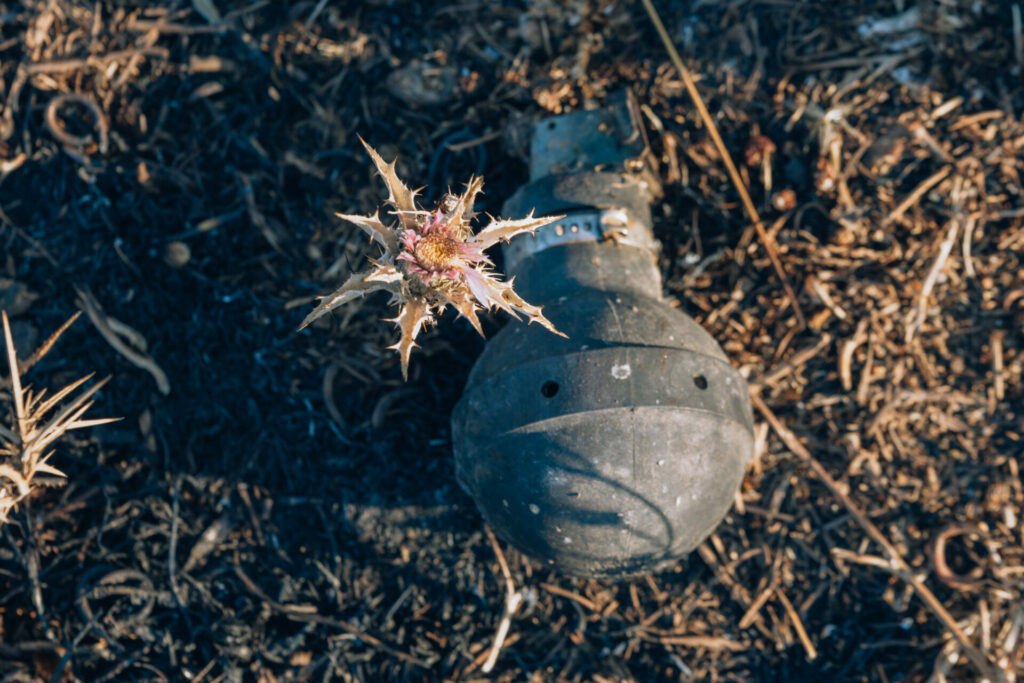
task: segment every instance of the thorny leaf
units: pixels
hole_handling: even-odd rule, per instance
[[[36,464],[36,472],[42,473],[63,478],[66,478],[65,473],[48,464],[48,462],[42,461]]]
[[[529,322],[537,322],[550,332],[567,339],[565,334],[556,329],[552,323],[541,314],[541,307],[531,305],[521,298],[512,288],[512,281],[496,283],[500,296],[496,301],[498,306],[510,314],[518,318],[516,314],[517,309],[526,314]]]
[[[347,302],[373,292],[383,290],[398,294],[398,283],[402,278],[402,274],[392,265],[387,266],[379,266],[375,269],[352,275],[341,287],[328,296],[323,298],[319,305],[303,320],[299,329],[303,329],[320,317]]]
[[[379,212],[375,212],[373,216],[368,217],[356,215],[352,215],[337,213],[336,216],[352,223],[358,226],[366,232],[387,251],[392,252],[397,250],[398,244],[398,238],[394,230],[382,223],[379,218]]]
[[[512,237],[525,232],[533,232],[537,228],[552,222],[553,218],[545,217],[533,217],[532,213],[524,219],[514,220],[494,221],[476,235],[476,239],[482,248],[486,249],[500,241],[509,241]]]
[[[458,296],[452,296],[452,304],[458,313],[468,320],[475,330],[483,337],[484,333],[480,322],[476,312],[477,307],[473,299],[460,292]]]
[[[80,386],[92,378],[93,373],[73,382],[57,392],[51,397],[45,401],[41,401],[45,395],[45,391],[41,391],[32,401],[27,401],[27,410],[41,414],[46,413]]]
[[[449,219],[452,224],[468,227],[468,223],[474,218],[473,206],[475,201],[476,195],[481,192],[483,183],[483,178],[478,176],[471,177],[466,190],[462,195],[458,197],[454,208],[449,215]]]
[[[410,356],[419,332],[450,305],[482,335],[478,311],[497,307],[518,318],[521,313],[531,322],[537,322],[550,331],[564,337],[542,313],[540,307],[529,304],[513,291],[511,281],[503,282],[483,250],[521,233],[531,232],[562,217],[528,217],[516,220],[492,220],[475,235],[470,226],[476,196],[482,191],[483,178],[472,177],[461,195],[446,194],[434,210],[424,210],[415,204],[416,192],[411,191],[396,175],[394,162],[386,163],[375,150],[360,138],[388,188],[387,202],[395,209],[396,225],[384,225],[378,210],[372,216],[338,215],[368,233],[385,250],[371,269],[351,276],[342,286],[322,300],[301,324],[300,329],[340,305],[371,292],[383,290],[392,294],[392,303],[400,307],[397,317],[389,321],[399,326],[400,340],[389,348],[399,352],[403,377],[407,379]]]
[[[408,379],[408,368],[411,351],[415,344],[415,340],[424,323],[428,322],[431,318],[429,307],[423,299],[411,299],[401,308],[398,317],[387,321],[396,323],[402,332],[399,342],[387,348],[399,351],[402,364],[403,379]]]
[[[360,137],[360,141],[366,149],[389,189],[389,196],[387,200],[396,210],[405,228],[413,230],[416,226],[416,218],[412,214],[416,213],[415,200],[416,191],[411,191],[397,176],[395,168],[396,162],[385,163],[381,156]]]

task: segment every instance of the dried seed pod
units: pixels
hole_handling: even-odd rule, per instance
[[[837,180],[836,176],[828,159],[824,157],[820,157],[817,163],[814,178],[815,187],[819,192],[826,193],[830,193],[835,189]]]
[[[788,211],[794,209],[797,203],[797,197],[795,192],[791,189],[783,189],[773,195],[771,201],[773,207],[779,211]]]
[[[170,266],[174,268],[181,268],[188,264],[191,258],[191,250],[187,243],[180,241],[172,241],[165,246],[164,253],[164,261]]]
[[[764,135],[758,134],[751,137],[744,151],[744,159],[747,166],[751,168],[756,168],[766,161],[778,150],[773,141]]]

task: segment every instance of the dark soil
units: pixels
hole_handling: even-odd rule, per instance
[[[465,322],[448,318],[418,341],[407,383],[402,381],[386,297],[361,299],[301,333],[297,327],[315,301],[373,253],[364,236],[332,214],[374,212],[384,192],[356,135],[397,161],[401,177],[435,194],[481,170],[487,179],[481,210],[493,212],[527,178],[525,131],[539,117],[586,108],[628,86],[643,105],[667,194],[655,210],[667,295],[712,333],[770,407],[879,528],[994,666],[1008,678],[1024,672],[1022,425],[1024,352],[1024,141],[1020,5],[966,0],[656,2],[761,210],[809,325],[803,328],[642,5],[612,0],[299,2],[38,0],[0,3],[0,238],[5,248],[1,295],[23,349],[30,349],[90,299],[145,340],[145,353],[166,375],[169,391],[110,345],[85,315],[25,381],[53,388],[89,372],[112,377],[90,414],[124,420],[63,438],[51,462],[68,474],[66,486],[38,490],[3,529],[0,544],[0,680],[9,681],[817,680],[981,680],[948,629],[886,563],[885,554],[757,414],[759,449],[734,511],[700,551],[667,573],[617,583],[569,578],[544,570],[504,546],[517,589],[528,591],[492,674],[481,672],[504,609],[505,583],[479,513],[455,482],[448,419],[483,342]],[[761,167],[743,165],[748,142],[760,133],[774,140],[770,189]],[[901,33],[877,21],[919,11]],[[484,325],[491,334],[506,321],[494,315]]]

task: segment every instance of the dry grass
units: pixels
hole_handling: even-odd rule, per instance
[[[36,392],[22,385],[21,372],[6,310],[1,315],[10,374],[9,382],[14,413],[8,415],[8,427],[0,425],[0,524],[6,523],[12,511],[36,489],[56,483],[65,477],[64,473],[49,462],[53,452],[50,447],[69,431],[110,423],[116,418],[84,419],[84,415],[93,404],[92,396],[106,384],[107,379],[97,382],[77,395],[73,394],[92,378],[91,374],[71,383],[49,396],[45,388]],[[73,318],[53,335],[29,360],[41,360],[73,320]]]

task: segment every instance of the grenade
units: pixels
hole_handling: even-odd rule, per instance
[[[516,236],[504,249],[504,269],[526,301],[543,306],[544,314],[568,337],[562,340],[536,325],[512,322],[491,338],[473,368],[451,419],[457,478],[497,534],[531,558],[569,574],[586,577],[619,577],[662,570],[683,558],[712,532],[729,510],[753,451],[752,415],[746,383],[708,332],[663,299],[650,206],[660,193],[636,102],[626,93],[600,109],[550,118],[535,125],[531,144],[530,181],[504,204],[505,215],[565,215],[533,235]]]

